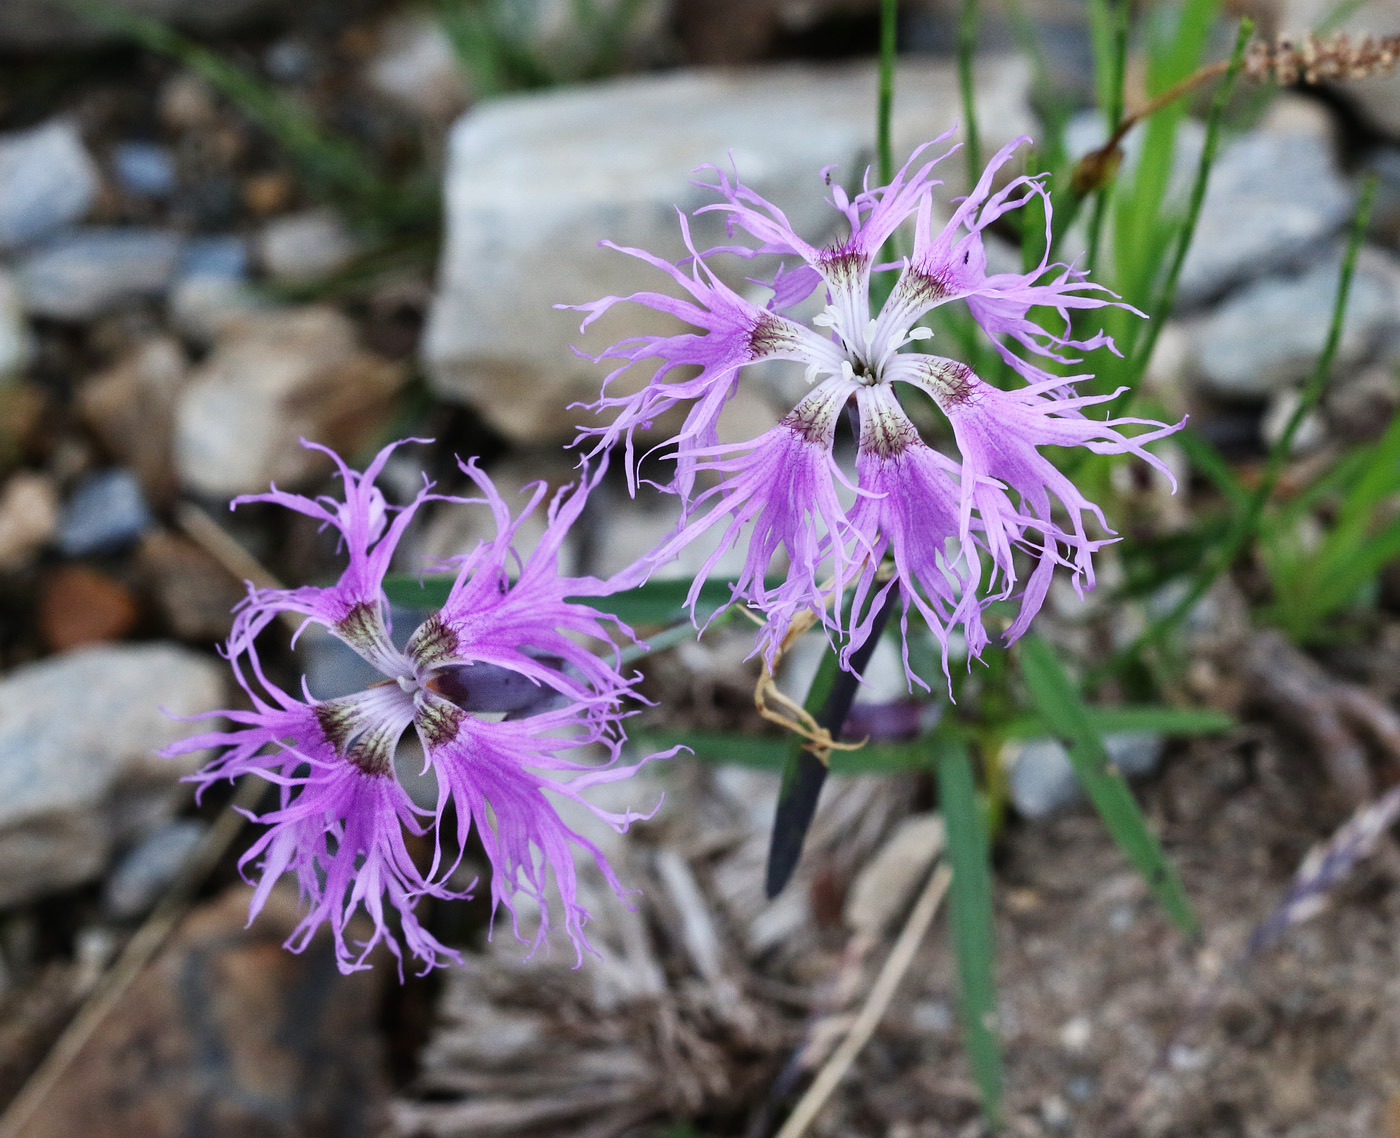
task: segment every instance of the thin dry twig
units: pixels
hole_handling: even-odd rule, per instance
[[[175,519],[182,532],[218,562],[232,577],[261,589],[281,589],[285,587],[272,573],[205,511],[193,503],[181,502],[175,510]],[[300,628],[299,619],[293,614],[284,612],[277,615],[294,635]]]
[[[934,870],[850,1029],[797,1104],[775,1138],[800,1138],[817,1116],[879,1024],[934,917],[951,881],[952,871],[945,863]]]

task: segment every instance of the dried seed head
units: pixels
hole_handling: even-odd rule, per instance
[[[1299,82],[1314,84],[1319,82],[1352,80],[1391,71],[1400,57],[1400,35],[1353,37],[1344,32],[1322,37],[1308,31],[1301,39],[1281,38],[1273,45],[1261,40],[1252,41],[1245,51],[1244,72],[1251,80],[1258,82],[1274,81],[1285,87]]]

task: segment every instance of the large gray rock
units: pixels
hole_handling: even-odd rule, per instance
[[[1259,276],[1301,262],[1345,225],[1357,199],[1354,185],[1340,173],[1335,158],[1330,121],[1325,111],[1297,97],[1281,96],[1258,129],[1223,145],[1217,153],[1193,239],[1178,282],[1177,303],[1180,308],[1198,307]],[[1166,193],[1169,211],[1184,215],[1204,148],[1205,128],[1201,123],[1187,118],[1178,129]],[[1067,147],[1074,155],[1084,155],[1102,146],[1107,134],[1099,112],[1084,112],[1071,120],[1067,132]],[[1126,136],[1118,180],[1125,183],[1134,176],[1146,137],[1141,125]],[[1105,251],[1112,250],[1112,225],[1104,230]],[[1086,218],[1074,230],[1082,243]]]
[[[199,728],[175,719],[216,708],[224,701],[223,669],[212,660],[174,645],[150,644],[96,646],[28,665],[0,681],[0,906],[14,904],[91,879],[103,870],[114,843],[173,810],[181,795],[178,779],[198,764],[198,755],[166,760],[155,752]]]
[[[1226,299],[1208,316],[1192,323],[1188,343],[1188,364],[1205,391],[1224,400],[1240,402],[1261,401],[1300,382],[1313,370],[1328,333],[1339,280],[1340,250],[1334,249],[1306,272],[1294,277],[1268,277],[1252,283]],[[1339,369],[1349,369],[1373,351],[1383,334],[1400,327],[1400,270],[1391,258],[1369,250],[1360,259],[1353,279],[1335,363]]]
[[[589,414],[567,404],[596,398],[605,369],[573,356],[580,317],[551,306],[669,286],[662,274],[633,258],[596,246],[603,238],[675,260],[685,256],[675,210],[691,211],[716,199],[690,183],[698,166],[733,162],[743,183],[780,204],[799,231],[818,241],[837,221],[816,176],[834,163],[842,180],[853,183],[872,158],[875,69],[865,64],[840,68],[785,67],[743,72],[681,72],[489,102],[474,109],[453,128],[446,186],[448,237],[424,349],[432,385],[442,397],[471,404],[515,443],[567,441]],[[899,157],[949,127],[958,117],[957,79],[951,64],[924,62],[901,69],[893,130]],[[1027,108],[1028,68],[1019,58],[990,58],[979,62],[979,105],[987,149],[1034,127]],[[601,320],[582,347],[596,351],[623,337],[662,332],[675,326],[638,306],[625,306]],[[694,220],[695,239],[701,248],[724,241],[722,216],[713,212]],[[733,258],[721,268],[736,286],[751,267]],[[960,156],[949,160],[945,176],[956,184],[963,171]]]
[[[1337,165],[1329,121],[1320,109],[1291,100],[1282,102],[1259,131],[1249,133],[1221,149],[1214,164],[1194,237],[1182,268],[1178,297],[1183,306],[1198,304],[1279,267],[1297,263],[1345,226],[1355,207],[1357,187],[1342,175]]]
[[[290,488],[328,471],[325,457],[298,444],[301,437],[350,453],[371,440],[386,415],[393,396],[406,378],[403,368],[359,348],[353,323],[335,308],[314,306],[248,314],[227,327],[212,353],[192,375],[178,398],[175,419],[175,467],[182,486],[199,493],[226,498],[266,490],[271,481]]]
[[[97,167],[85,149],[74,123],[58,120],[35,129],[0,137],[0,251],[40,240],[64,226],[81,219],[92,205],[100,181]],[[4,24],[9,5],[0,5],[0,44],[5,43]]]
[[[0,52],[57,51],[84,49],[121,39],[121,34],[99,23],[84,18],[49,0],[4,0],[0,5]],[[223,32],[251,22],[287,12],[288,6],[278,0],[112,0],[112,7],[199,34]]]

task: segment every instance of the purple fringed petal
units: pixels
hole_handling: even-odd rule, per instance
[[[588,313],[579,330],[583,331],[617,303],[632,302],[669,314],[701,331],[670,336],[651,336],[621,341],[596,358],[624,361],[604,380],[602,397],[590,407],[596,411],[618,410],[608,427],[583,429],[579,441],[596,436],[590,456],[623,443],[629,488],[635,492],[638,476],[633,437],[636,430],[650,427],[656,417],[680,403],[692,403],[681,430],[672,440],[681,451],[673,483],[666,488],[688,499],[694,483],[693,464],[684,456],[687,450],[715,445],[717,419],[736,388],[738,371],[748,363],[769,359],[805,359],[803,341],[818,340],[808,329],[749,303],[722,282],[693,248],[687,220],[681,214],[680,221],[685,243],[690,252],[691,273],[643,250],[603,244],[640,259],[668,274],[693,298],[693,303],[653,292],[641,292],[625,297],[607,297],[587,305],[569,306]],[[655,359],[660,365],[643,390],[631,396],[608,396],[611,383],[637,363]],[[698,374],[676,379],[675,369],[699,368]]]
[[[628,778],[655,755],[629,766],[617,765],[618,742],[611,734],[615,713],[607,707],[576,706],[520,720],[486,723],[466,715],[459,719],[454,737],[437,742],[428,755],[440,785],[439,817],[448,801],[454,804],[459,826],[453,856],[459,859],[473,827],[491,865],[492,914],[503,904],[511,913],[513,932],[534,951],[546,942],[551,925],[551,892],[557,893],[562,922],[581,965],[585,951],[593,951],[583,930],[590,913],[579,903],[575,852],[590,857],[613,892],[623,898],[625,891],[599,847],[563,822],[545,792],[569,798],[620,833],[633,822],[655,813],[610,813],[585,800],[581,792],[595,783]],[[600,768],[565,756],[568,752],[600,742],[610,750],[609,762]],[[517,901],[520,894],[533,900],[534,934],[526,934]],[[586,772],[570,780],[543,777],[531,769]]]
[[[949,633],[961,627],[971,659],[980,655],[988,639],[980,617],[984,602],[978,594],[981,568],[973,541],[960,535],[960,490],[956,476],[957,464],[925,445],[888,387],[866,387],[858,393],[862,434],[857,462],[862,495],[851,510],[851,523],[870,545],[872,553],[856,583],[851,609],[851,637],[842,654],[845,662],[868,636],[874,619],[890,590],[898,587],[902,603],[903,658],[909,683],[929,686],[909,666],[907,638],[910,607],[920,612],[941,646],[945,675],[948,671]],[[885,553],[892,555],[894,573],[881,585],[876,576]]]
[[[306,912],[287,942],[287,948],[301,952],[322,924],[331,925],[339,967],[344,973],[363,967],[372,949],[382,942],[402,964],[404,942],[426,970],[459,957],[424,931],[414,912],[418,896],[460,897],[422,875],[407,852],[404,833],[423,834],[424,822],[388,769],[376,769],[340,753],[323,726],[333,711],[324,704],[302,704],[273,687],[274,703],[254,696],[255,709],[212,713],[237,723],[235,730],[208,732],[182,741],[167,749],[169,756],[214,747],[223,752],[192,778],[202,791],[214,782],[252,774],[278,785],[279,807],[248,817],[266,830],[239,860],[240,871],[257,883],[250,905],[250,921],[260,912],[275,882],[285,873],[294,873]],[[370,937],[352,946],[352,918],[360,911],[369,919]],[[386,896],[398,916],[398,930],[389,927],[383,901]]]
[[[1180,428],[1184,421],[1170,426],[1139,419],[1096,420],[1083,415],[1083,408],[1112,400],[1117,394],[1081,397],[1063,394],[1072,387],[1072,379],[1057,379],[1008,393],[983,382],[964,365],[925,357],[919,371],[911,367],[902,377],[927,389],[950,420],[963,461],[963,526],[975,508],[989,546],[998,551],[1015,544],[1036,549],[1037,567],[1022,596],[1021,612],[1007,635],[1013,640],[1023,632],[1043,599],[1055,563],[1070,567],[1075,588],[1081,592],[1094,584],[1093,554],[1107,542],[1089,538],[1085,520],[1091,516],[1104,531],[1112,535],[1101,510],[1037,449],[1045,445],[1080,446],[1098,453],[1135,455],[1172,478],[1164,463],[1144,449],[1146,444]],[[1152,429],[1129,438],[1119,428],[1141,425]],[[1068,530],[1054,519],[1057,504],[1070,521]],[[1004,484],[1020,503],[1017,507],[995,484]]]
[[[381,584],[397,545],[418,507],[432,497],[428,485],[404,508],[392,511],[374,482],[395,449],[405,443],[423,443],[429,440],[405,439],[384,447],[363,474],[350,469],[339,456],[325,447],[303,440],[303,446],[326,453],[336,465],[344,488],[344,501],[323,497],[314,499],[272,488],[268,493],[236,497],[230,506],[253,502],[274,504],[301,513],[339,531],[348,565],[334,586],[287,589],[252,588],[237,612],[228,650],[235,656],[248,650],[259,633],[281,613],[293,613],[324,626],[381,671],[391,675],[402,666],[403,657],[391,644]]]
[[[722,556],[737,544],[749,524],[745,561],[731,592],[764,612],[771,622],[760,645],[770,660],[792,616],[803,607],[818,610],[829,628],[840,630],[840,611],[827,612],[829,599],[840,597],[852,574],[852,529],[835,491],[842,476],[832,454],[836,418],[856,385],[835,377],[823,382],[774,428],[741,447],[715,448],[697,455],[697,469],[723,474],[725,479],[696,499],[696,515],[650,557],[660,565],[722,522],[728,522],[695,579],[687,600],[694,612],[700,590]],[[769,589],[764,580],[780,551],[786,555],[788,565],[786,583],[777,590]]]

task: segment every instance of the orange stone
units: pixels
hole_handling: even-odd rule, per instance
[[[62,651],[82,645],[120,640],[134,628],[139,618],[139,607],[132,592],[113,578],[91,567],[80,565],[63,565],[51,571],[41,583],[39,607],[39,631],[44,644],[52,651]]]

